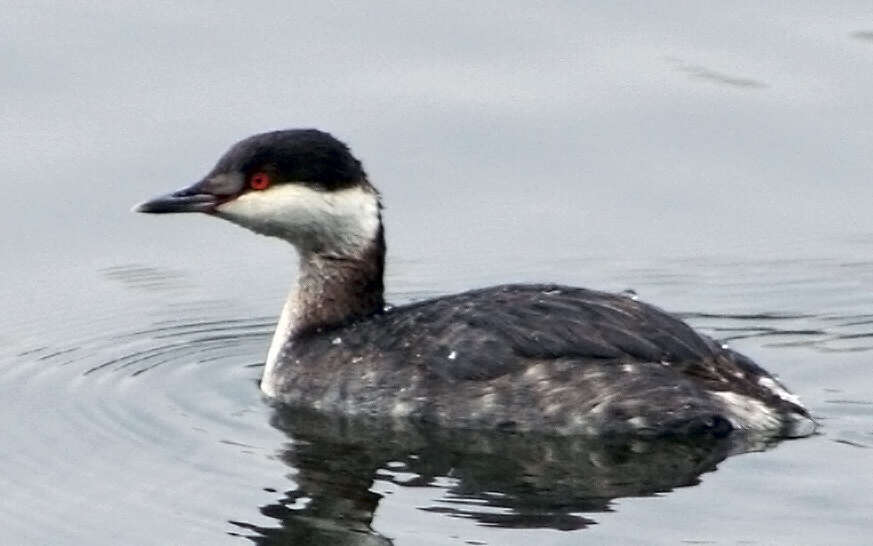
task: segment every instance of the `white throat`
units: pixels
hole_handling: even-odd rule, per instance
[[[294,296],[296,282],[283,307],[269,348],[260,384],[261,389],[267,396],[276,397],[277,371],[280,362],[284,360],[286,345],[292,343],[294,304],[296,299]]]

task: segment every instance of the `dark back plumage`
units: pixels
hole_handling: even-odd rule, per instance
[[[609,408],[593,426],[588,419],[585,432],[627,431],[627,423],[636,416],[661,433],[690,426],[715,427],[726,422],[704,391],[730,391],[764,401],[782,411],[806,414],[804,408],[783,400],[757,382],[768,374],[741,354],[729,350],[664,311],[622,295],[556,285],[506,285],[461,293],[403,306],[337,328],[313,332],[292,340],[294,358],[283,373],[288,402],[312,397],[332,401],[349,413],[349,403],[383,414],[391,412],[381,400],[394,400],[398,393],[408,392],[410,398],[422,401],[413,413],[431,421],[461,422],[473,427],[511,426],[526,429],[546,429],[579,432],[573,423],[574,415],[593,414],[598,404]],[[476,408],[477,401],[492,394],[500,400],[486,415]],[[361,376],[378,378],[369,386]],[[561,406],[548,416],[544,408]],[[548,389],[548,394],[531,394],[538,389]]]

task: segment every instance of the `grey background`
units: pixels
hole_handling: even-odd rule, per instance
[[[289,470],[269,458],[285,438],[270,428],[253,384],[258,371],[234,366],[258,362],[292,274],[293,256],[287,246],[199,216],[152,219],[128,212],[133,203],[197,180],[229,145],[248,134],[276,128],[312,126],[330,131],[351,145],[384,197],[389,245],[388,290],[397,302],[508,280],[551,280],[608,289],[636,288],[643,298],[672,310],[723,314],[694,323],[714,335],[730,325],[749,334],[736,344],[784,378],[826,423],[824,436],[729,460],[701,486],[659,498],[622,500],[583,536],[590,540],[649,543],[701,539],[720,543],[853,544],[870,534],[872,424],[869,361],[873,232],[873,100],[873,6],[868,2],[719,3],[690,2],[445,3],[4,2],[0,31],[0,174],[3,190],[0,224],[0,335],[4,489],[0,521],[12,543],[148,543],[241,542],[225,534],[228,518],[256,520],[268,480],[281,481]],[[114,349],[121,357],[147,342],[133,333],[171,318],[257,318],[262,338],[224,355],[236,363],[216,378],[171,362],[149,374],[82,375]],[[490,529],[410,508],[436,501],[439,491],[402,489],[381,504],[373,526],[402,544],[450,543],[449,535],[501,544],[577,543],[577,533]],[[227,454],[227,438],[257,446],[256,455]],[[797,315],[788,322],[726,317],[757,313]],[[773,345],[766,328],[789,331]]]

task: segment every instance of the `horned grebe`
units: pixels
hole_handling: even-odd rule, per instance
[[[295,246],[300,258],[299,272],[283,309],[266,360],[260,389],[280,402],[335,413],[376,415],[425,420],[449,427],[490,428],[593,435],[619,433],[654,435],[747,430],[792,437],[811,434],[817,427],[804,406],[771,375],[744,356],[726,348],[666,312],[626,296],[558,285],[505,285],[470,291],[388,309],[383,298],[384,240],[379,195],[346,145],[318,129],[293,129],[258,134],[236,143],[204,178],[194,185],[140,204],[134,210],[147,213],[201,212],[231,221],[260,234],[282,238]]]

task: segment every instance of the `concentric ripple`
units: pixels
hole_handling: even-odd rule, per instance
[[[769,447],[765,444],[727,445],[710,439],[700,443],[604,443],[391,426],[276,410],[260,396],[257,383],[274,324],[275,297],[263,295],[263,304],[205,297],[187,273],[134,264],[98,271],[106,297],[90,302],[88,312],[67,320],[61,311],[50,317],[62,324],[46,336],[39,321],[9,323],[0,354],[0,396],[5,401],[2,425],[0,527],[18,543],[161,544],[288,544],[357,544],[530,543],[542,529],[596,533],[614,514],[621,498],[658,495],[718,477],[727,454]],[[801,394],[824,425],[822,436],[801,443],[852,461],[861,461],[873,446],[873,400],[865,386],[873,340],[873,302],[863,283],[873,277],[873,266],[746,264],[702,261],[636,266],[623,262],[599,263],[601,278],[581,279],[575,274],[554,280],[618,290],[632,287],[640,298],[680,310],[689,322],[782,374],[791,388]],[[408,280],[391,299],[399,304],[439,294]],[[555,262],[529,265],[523,276],[546,279]],[[399,278],[415,279],[417,264],[400,264]],[[785,295],[805,291],[812,295],[797,306]],[[742,458],[739,468],[754,466],[770,459]],[[780,472],[772,471],[767,480],[788,488]],[[441,285],[446,292],[464,287],[457,278]],[[562,271],[580,271],[581,264],[561,263]],[[481,530],[514,530],[510,538]]]
[[[227,533],[227,521],[249,512],[256,518],[266,495],[262,488],[282,480],[287,468],[271,459],[282,438],[268,423],[268,407],[261,398],[256,384],[265,347],[272,332],[273,320],[267,317],[249,318],[222,317],[212,309],[207,319],[200,314],[204,302],[194,302],[188,309],[172,308],[173,315],[143,321],[139,328],[115,330],[16,350],[3,356],[0,393],[8,408],[2,416],[4,436],[0,485],[6,492],[0,516],[0,525],[14,536],[40,543],[48,537],[59,543],[94,543],[95,537],[106,537],[106,543],[194,543],[239,542]]]

